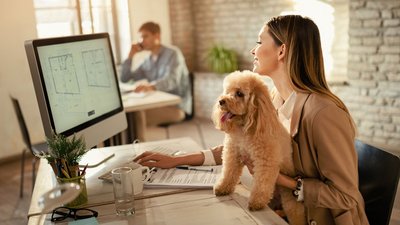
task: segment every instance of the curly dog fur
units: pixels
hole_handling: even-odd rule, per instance
[[[254,168],[253,181],[253,185],[248,205],[249,210],[258,210],[266,207],[273,196],[276,180],[280,171],[283,173],[293,177],[295,174],[292,157],[290,136],[278,119],[276,111],[272,103],[267,87],[257,74],[247,71],[235,72],[226,77],[223,84],[224,92],[219,98],[214,107],[212,118],[216,128],[225,132],[224,148],[222,157],[223,163],[222,175],[217,183],[214,187],[214,193],[218,196],[227,195],[233,192],[242,172],[244,165],[240,158],[243,155],[249,156],[253,162]],[[280,188],[282,199],[283,207],[288,217],[290,224],[306,224],[304,213],[304,205],[296,201],[289,189],[284,188]]]

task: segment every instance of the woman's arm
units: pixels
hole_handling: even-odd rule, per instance
[[[204,161],[204,155],[201,151],[199,152],[184,155],[174,156],[167,155],[159,153],[152,152],[150,151],[146,151],[140,155],[135,158],[134,161],[142,165],[152,167],[167,168],[171,168],[175,167],[179,165],[189,165],[196,166],[203,165]],[[223,146],[217,146],[208,151],[211,151],[213,155],[217,165],[222,164],[221,154],[222,155]]]

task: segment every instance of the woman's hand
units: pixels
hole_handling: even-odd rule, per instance
[[[144,166],[152,167],[165,168],[172,168],[178,165],[178,163],[176,159],[176,157],[159,153],[152,152],[150,151],[146,151],[135,158],[133,161],[138,163]]]
[[[297,183],[294,179],[294,178],[288,176],[280,173],[279,174],[277,178],[276,184],[280,186],[282,186],[288,188],[292,190],[294,190],[296,189],[296,185]]]

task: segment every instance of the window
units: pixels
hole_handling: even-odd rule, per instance
[[[309,17],[315,22],[318,27],[320,32],[326,76],[328,80],[344,80],[347,74],[347,60],[348,38],[348,25],[349,21],[348,10],[348,1],[346,0],[331,1],[323,0],[293,0],[293,11],[289,12],[282,12],[282,14],[296,14]]]
[[[126,56],[126,49],[130,50],[130,32],[128,6],[127,0],[34,0],[38,37],[40,38],[94,33],[105,32],[109,32],[114,53],[115,63],[120,64],[122,59]]]

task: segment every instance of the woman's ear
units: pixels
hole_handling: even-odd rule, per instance
[[[286,46],[287,45],[283,44],[279,47],[278,58],[278,60],[283,60],[286,54]]]

